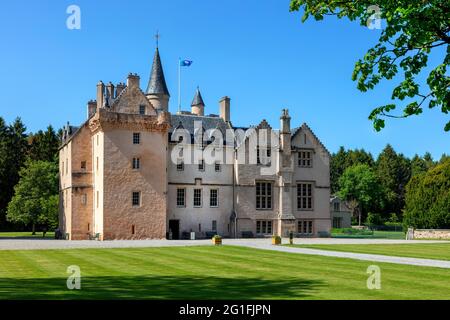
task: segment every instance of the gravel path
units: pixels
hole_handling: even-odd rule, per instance
[[[0,250],[28,250],[51,249],[101,248],[131,248],[154,247],[188,246],[211,245],[211,240],[178,240],[174,241],[166,240],[125,240],[103,241],[70,241],[46,239],[0,239]],[[381,255],[344,252],[281,246],[272,246],[269,239],[224,239],[222,244],[241,246],[252,248],[284,252],[346,258],[376,262],[381,262],[421,266],[437,267],[442,268],[450,268],[450,261],[389,256]],[[449,241],[401,240],[373,239],[347,239],[325,238],[310,238],[306,239],[295,239],[294,244],[388,244],[435,243],[450,243]],[[283,239],[283,243],[287,243],[288,239]]]

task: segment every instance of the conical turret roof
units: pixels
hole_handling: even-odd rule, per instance
[[[158,48],[157,46],[155,53],[153,61],[152,68],[148,85],[146,92],[148,94],[164,94],[170,96],[166,83],[162,66]]]

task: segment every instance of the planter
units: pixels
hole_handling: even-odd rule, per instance
[[[281,245],[281,237],[279,236],[272,236],[272,245]]]
[[[221,237],[216,235],[217,236],[212,237],[212,241],[214,245],[222,245],[222,239]]]

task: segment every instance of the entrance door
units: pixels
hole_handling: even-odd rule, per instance
[[[172,239],[177,240],[179,239],[179,220],[169,220],[169,232],[172,232]]]

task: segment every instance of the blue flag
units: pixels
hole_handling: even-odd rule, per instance
[[[180,66],[190,66],[193,62],[194,61],[188,60],[180,60]]]

